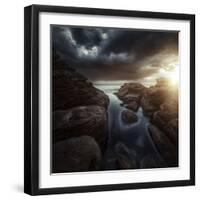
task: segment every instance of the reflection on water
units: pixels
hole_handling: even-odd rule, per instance
[[[143,158],[147,156],[152,159],[156,166],[154,167],[158,167],[163,161],[156,149],[149,135],[148,131],[147,126],[149,122],[149,118],[143,115],[142,107],[140,107],[136,113],[138,120],[136,123],[129,124],[122,122],[121,115],[122,111],[126,109],[122,104],[122,103],[114,93],[117,92],[121,85],[102,85],[97,87],[104,91],[108,96],[110,101],[108,109],[108,135],[109,133],[108,142],[108,149],[106,155],[108,160],[112,160],[113,152],[117,143],[122,143],[131,151],[136,152],[136,158],[140,163]],[[113,163],[109,166],[106,168],[115,168]],[[109,165],[109,161],[108,164]]]
[[[117,92],[119,90],[120,86],[119,84],[110,85],[98,84],[99,85],[94,85],[95,87],[103,91],[107,94],[111,94]]]

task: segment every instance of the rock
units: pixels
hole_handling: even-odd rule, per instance
[[[135,108],[132,110],[137,110],[138,106],[142,106],[144,112],[147,116],[151,116],[154,112],[160,110],[162,106],[163,108],[166,107],[176,111],[178,108],[178,91],[176,87],[172,87],[169,80],[165,78],[160,78],[159,80],[158,78],[156,85],[148,88],[139,83],[125,83],[119,90],[116,94],[121,101],[125,104],[126,104],[130,107]],[[166,100],[167,98],[167,104],[166,102],[165,104]]]
[[[97,142],[100,146],[102,150],[106,147],[105,146],[107,137],[106,129],[107,131],[107,114],[105,108],[98,106],[92,105],[94,106],[80,106],[76,107],[66,110],[59,110],[54,112],[53,115],[53,136],[54,142],[67,139],[71,137],[75,137],[79,136],[86,135],[93,137]]]
[[[146,89],[141,99],[141,105],[143,109],[144,112],[149,116],[150,116],[156,111],[160,109],[160,107],[164,107],[164,105],[163,105],[167,99],[168,104],[175,104],[172,102],[176,101],[177,103],[177,91],[172,88],[169,84],[169,81],[165,79],[159,79],[158,81],[157,79],[157,84]],[[166,104],[165,106],[167,106]]]
[[[162,129],[170,119],[170,113],[162,111],[158,110],[160,111],[156,111],[152,116],[152,121],[151,119],[152,123],[153,123],[157,126]]]
[[[174,117],[178,117],[178,99],[176,98],[168,98],[167,102],[163,102],[165,103],[161,104],[160,109],[163,111],[168,111],[166,112],[171,113],[175,115]]]
[[[168,136],[172,143],[177,145],[178,141],[178,107],[177,103],[174,102],[176,101],[170,101],[167,103],[165,103],[160,106],[160,110],[155,112],[153,115],[151,120],[153,124],[154,124],[164,132],[165,132],[167,136]]]
[[[178,165],[178,147],[175,145],[171,143],[171,142],[165,134],[164,132],[163,132],[155,126],[151,124],[148,127],[148,129],[150,133],[152,139],[159,152],[162,156],[166,162],[169,167],[176,166]]]
[[[141,85],[143,84],[137,83],[124,83],[126,84],[122,85],[118,92],[115,94],[120,98],[126,96],[126,95],[135,94],[141,95],[144,91],[146,89],[145,86]]]
[[[166,125],[164,128],[166,134],[169,138],[173,144],[178,145],[178,119],[175,118],[175,119],[170,120]]]
[[[135,152],[127,148],[126,145],[120,142],[118,142],[115,146],[116,159],[116,163],[117,169],[134,169],[138,168],[137,165],[136,157],[136,153]]]
[[[141,104],[144,114],[148,116],[151,116],[158,108],[152,104],[148,98],[149,97],[142,97],[141,102]]]
[[[61,69],[53,71],[53,79],[52,83],[53,89],[53,96],[52,100],[53,104],[53,111],[58,110],[65,110],[73,107],[80,106],[90,105],[94,105],[103,106],[101,107],[107,108],[107,107],[109,103],[109,98],[104,93],[104,92],[94,87],[91,82],[90,82],[83,76],[77,72],[68,70],[67,66],[65,69],[61,70]]]
[[[128,109],[132,110],[136,112],[138,110],[139,106],[139,105],[137,101],[132,101],[132,102],[126,105],[125,107]]]
[[[53,171],[54,173],[75,172],[98,170],[100,166],[101,156],[101,151],[98,145],[94,139],[92,137],[88,136],[82,136],[80,137],[74,137],[67,140],[62,141],[58,142],[53,145]]]
[[[138,121],[138,117],[137,116],[133,111],[127,110],[123,110],[121,114],[121,119],[122,117],[123,122],[128,123],[134,123]]]
[[[136,95],[127,95],[119,97],[121,101],[125,104],[129,104],[130,103],[135,102],[139,103],[140,97]]]
[[[172,127],[174,130],[174,131],[178,132],[178,119],[177,118],[170,120],[168,123],[168,125]]]
[[[167,97],[167,95],[166,88],[162,88],[155,86],[153,87],[151,87],[146,90],[141,100],[141,105],[145,113],[150,116],[154,112],[160,109],[160,105],[164,102]]]
[[[150,168],[155,168],[159,167],[159,166],[156,162],[151,155],[148,155],[144,157],[140,162],[140,167],[141,169]]]
[[[176,117],[177,114],[175,113],[170,113],[167,111],[160,110],[160,111],[155,112],[152,117],[152,123],[154,124],[168,135],[168,136],[172,141],[173,143],[177,143],[178,129],[178,119]]]
[[[121,86],[121,87],[117,93],[115,93],[118,98],[126,105],[126,107],[131,109],[132,110],[137,111],[139,107],[141,97],[145,90],[146,89],[142,84],[138,83],[125,83],[125,84]]]

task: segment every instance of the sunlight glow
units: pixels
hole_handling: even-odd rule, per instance
[[[163,77],[168,78],[170,83],[172,86],[176,86],[178,85],[179,77],[179,72],[177,64],[177,62],[172,62],[174,63],[170,63],[167,67],[163,68],[162,67],[159,71],[159,77]]]
[[[169,72],[169,76],[170,80],[173,85],[177,85],[178,84],[179,76],[178,68],[176,67],[174,70]]]

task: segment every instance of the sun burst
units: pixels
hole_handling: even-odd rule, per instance
[[[172,84],[173,85],[177,85],[179,80],[179,74],[177,66],[175,69],[174,67],[174,70],[169,72],[168,76],[169,76],[170,81]]]

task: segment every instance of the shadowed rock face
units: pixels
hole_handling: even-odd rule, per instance
[[[158,107],[152,104],[150,99],[149,98],[147,94],[146,95],[142,97],[141,101],[141,105],[143,109],[144,114],[148,116],[151,116],[158,108]]]
[[[171,86],[169,84],[166,79],[161,79],[159,80],[158,80],[156,85],[146,89],[142,96],[141,101],[141,105],[145,114],[149,116],[150,116],[156,111],[160,109],[163,104],[167,101],[169,104],[168,108],[172,110],[171,103],[172,105],[174,101],[178,102],[177,90]],[[176,109],[177,113],[178,112],[177,110],[178,106]],[[169,112],[171,112],[170,110]]]
[[[141,160],[140,167],[141,168],[143,169],[144,168],[154,168],[159,166],[158,162],[157,164],[156,162],[150,155],[147,155]]]
[[[68,68],[64,69],[66,70],[55,70],[53,73],[53,110],[65,110],[73,107],[85,105],[96,105],[101,106],[105,108],[107,108],[109,101],[108,97],[101,91],[94,87],[93,87],[92,83],[88,81],[85,77],[78,73],[73,71],[68,70]]]
[[[108,122],[107,111],[109,100],[106,94],[93,86],[86,78],[61,62],[54,62],[52,87],[53,87],[52,105],[53,105],[53,172],[72,172],[79,171],[100,170],[105,169],[102,165],[102,161],[106,152],[108,135],[107,126]],[[140,105],[146,115],[148,115],[151,123],[148,128],[152,139],[161,156],[167,164],[163,166],[177,166],[178,160],[178,98],[168,87],[165,82],[160,81],[156,86],[148,88],[138,83],[130,83],[124,84],[116,94],[123,103],[123,106],[128,109],[121,112],[122,120],[126,123],[133,123],[137,121],[137,115],[132,111],[137,111]],[[118,143],[113,146],[113,153],[111,163],[114,167],[111,166],[112,169],[122,169],[149,168],[158,166],[156,162],[151,156],[145,155],[140,164],[136,159],[137,152],[134,148],[128,148],[124,143]]]
[[[54,112],[53,115],[54,122],[53,125],[54,137],[54,141],[57,141],[67,139],[71,137],[86,135],[93,137],[98,143],[103,150],[107,137],[106,133],[107,123],[107,117],[105,108],[98,106],[91,105],[93,106],[91,106],[80,106],[76,107],[66,110],[59,110]]]
[[[92,170],[96,170],[100,168],[101,154],[105,151],[107,142],[107,108],[110,100],[104,92],[94,87],[92,83],[88,81],[85,77],[74,70],[65,64],[54,54],[55,58],[53,64],[53,77],[52,82],[53,92],[52,99],[53,113],[52,117],[53,127],[53,170],[57,172],[85,171]]]
[[[123,122],[128,123],[133,123],[138,121],[138,117],[137,116],[133,111],[129,110],[123,110],[121,114],[121,115]]]
[[[167,163],[168,166],[170,167],[177,166],[178,162],[178,155],[177,146],[171,143],[170,139],[166,136],[164,132],[163,132],[158,128],[155,126],[151,124],[148,127],[150,134],[158,150]]]
[[[116,94],[119,98],[123,98],[128,95],[135,94],[141,95],[144,91],[145,91],[146,87],[139,83],[124,83],[126,84],[122,85],[118,92]]]
[[[122,101],[126,108],[131,109],[129,110],[137,111],[139,107],[140,101],[142,95],[145,91],[146,88],[141,84],[139,83],[125,83],[125,84],[121,86],[121,87],[117,93],[115,93],[118,98]]]
[[[161,87],[156,85],[156,86],[148,88],[145,92],[141,100],[141,105],[146,115],[151,116],[153,113],[154,112],[159,109],[161,104],[165,101],[168,96],[169,96],[168,89],[167,87]]]
[[[168,166],[177,166],[178,164],[178,99],[176,95],[177,94],[169,94],[167,91],[168,97],[169,98],[165,98],[160,105],[158,110],[155,111],[151,116],[151,121],[153,125],[149,125],[149,130],[151,134],[153,140],[160,153],[165,160],[167,162]]]
[[[132,101],[132,102],[126,105],[125,107],[128,109],[135,111],[135,112],[138,111],[139,105],[140,104],[136,101]]]
[[[160,110],[156,112],[155,112],[152,117],[152,123],[156,125],[160,130],[164,131],[169,138],[173,144],[177,144],[178,136],[178,122],[177,113],[170,113],[169,111],[165,110]]]
[[[130,112],[126,112],[122,113],[123,121],[131,121],[132,119],[131,111],[137,111],[138,107],[141,106],[145,115],[149,117],[151,123],[148,128],[151,137],[156,147],[160,153],[161,157],[163,157],[168,166],[178,166],[178,92],[177,88],[170,85],[168,79],[159,79],[156,85],[148,88],[145,87],[140,84],[131,83],[127,83],[122,86],[116,94],[123,102],[123,104]],[[155,163],[152,163],[148,166],[147,162],[149,159],[148,157],[147,161],[145,159],[142,165],[143,165],[149,167],[155,165]]]
[[[120,142],[118,142],[115,146],[116,162],[117,169],[134,169],[138,167],[137,164],[136,157],[136,153],[134,151],[127,148],[126,145]]]
[[[98,170],[100,165],[101,157],[101,151],[98,145],[94,139],[92,137],[88,136],[82,136],[80,137],[73,137],[67,140],[65,140],[58,142],[53,145],[53,172],[55,173],[60,172],[58,173],[67,172],[72,172],[85,171]]]

